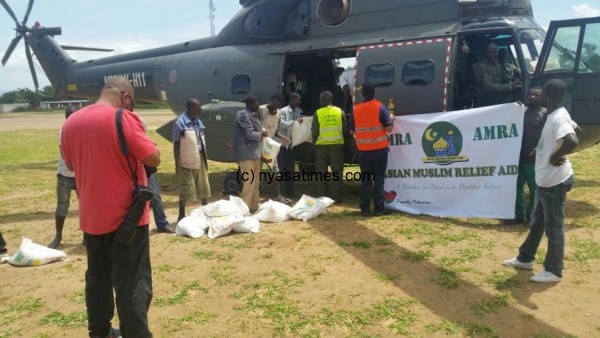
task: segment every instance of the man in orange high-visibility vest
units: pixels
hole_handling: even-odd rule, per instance
[[[384,207],[384,181],[389,149],[387,133],[391,133],[393,126],[393,121],[387,108],[379,101],[374,99],[375,95],[375,87],[370,84],[364,84],[362,88],[362,94],[364,98],[364,102],[355,106],[349,122],[349,132],[354,134],[358,151],[358,157],[362,174],[361,181],[360,206],[362,216],[370,216],[370,210],[371,194],[373,199],[375,216],[383,215],[387,213]]]

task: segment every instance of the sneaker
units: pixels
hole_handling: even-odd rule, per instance
[[[163,233],[174,234],[175,232],[171,227],[167,225],[168,226],[157,228],[157,232],[159,233]]]
[[[115,328],[111,328],[111,330],[107,336],[106,338],[122,338],[120,330]]]
[[[0,264],[2,264],[6,263],[10,260],[10,256],[8,254],[4,253],[5,254],[0,254]]]
[[[364,217],[370,217],[371,215],[370,211],[366,210],[361,210],[360,213],[361,216]]]
[[[503,261],[503,265],[507,266],[522,269],[531,270],[534,268],[534,264],[535,263],[531,262],[526,263],[519,261],[516,257],[511,259]]]
[[[539,283],[549,283],[560,282],[562,278],[548,271],[544,270],[530,278],[531,281]]]

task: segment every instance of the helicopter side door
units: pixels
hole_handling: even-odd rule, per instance
[[[360,91],[362,83],[372,83],[376,88],[376,98],[388,106],[394,115],[402,115],[437,112],[446,111],[448,103],[448,81],[452,41],[449,37],[415,40],[365,46],[358,48],[355,94],[355,102],[359,103],[363,101]]]
[[[584,130],[578,150],[597,143],[600,139],[600,86],[600,17],[558,21],[551,21],[532,81],[533,85],[543,85],[547,80],[556,78],[564,81],[567,85],[568,92],[563,104],[570,113],[573,120],[577,122]]]

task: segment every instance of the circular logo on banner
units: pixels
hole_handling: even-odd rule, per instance
[[[456,162],[463,162],[468,161],[468,157],[460,155],[463,144],[463,139],[462,134],[458,128],[451,123],[443,121],[436,122],[428,126],[422,136],[422,147],[426,157],[422,159],[423,163],[434,163],[440,165],[447,165]]]

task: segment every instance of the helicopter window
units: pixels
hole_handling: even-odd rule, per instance
[[[250,88],[251,80],[249,75],[247,74],[243,74],[239,75],[234,75],[231,81],[231,92],[234,94],[246,94],[250,92]]]
[[[395,79],[395,69],[394,65],[390,63],[384,64],[377,64],[368,66],[365,71],[365,83],[369,83],[376,87],[389,87],[394,83]]]
[[[543,68],[545,73],[570,73],[574,71],[575,65],[575,60],[578,47],[578,44],[581,27],[577,26],[573,27],[562,27],[557,29],[555,38],[548,57]]]
[[[534,70],[535,70],[544,41],[545,38],[544,33],[538,30],[530,29],[524,29],[519,31],[518,35],[518,39],[523,53],[526,68],[529,74],[533,74]]]
[[[581,52],[581,60],[578,69],[578,73],[587,72],[592,72],[596,73],[600,72],[600,52],[598,44],[596,43],[600,38],[600,23],[593,23],[586,26],[584,35],[582,51]]]
[[[310,0],[280,0],[278,1],[266,1],[253,7],[246,15],[243,24],[244,32],[250,37],[269,38],[301,37],[308,34],[308,28],[310,20]]]
[[[433,82],[435,78],[435,63],[430,60],[421,60],[408,62],[404,65],[402,72],[402,84],[409,86],[420,86],[427,85]]]

